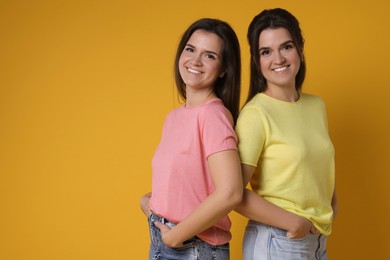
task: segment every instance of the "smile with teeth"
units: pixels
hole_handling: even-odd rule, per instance
[[[272,70],[276,72],[280,72],[285,70],[290,66],[285,66],[281,67],[273,69]]]
[[[191,68],[187,68],[187,71],[191,73],[197,74],[201,74],[202,72],[199,71]]]

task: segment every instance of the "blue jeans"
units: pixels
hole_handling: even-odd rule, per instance
[[[153,212],[148,218],[149,224],[151,243],[149,253],[149,260],[198,260],[196,259],[205,260],[228,260],[230,252],[229,251],[229,244],[214,246],[207,243],[196,237],[190,239],[185,241],[183,247],[177,248],[171,248],[165,245],[162,240],[160,230],[155,226],[154,222],[160,222],[174,228],[175,225],[164,218],[160,217]]]
[[[246,228],[243,243],[243,259],[246,260],[327,260],[326,247],[326,236],[319,234],[313,234],[309,233],[306,237],[298,239],[291,239],[286,236],[287,231],[271,226],[250,220]]]

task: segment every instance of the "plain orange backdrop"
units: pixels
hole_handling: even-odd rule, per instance
[[[261,1],[249,0],[181,1],[177,0],[155,1],[95,0],[19,1],[1,0],[0,6],[0,258],[6,260],[102,260],[147,259],[149,238],[146,220],[139,208],[139,197],[151,189],[151,158],[160,137],[162,124],[167,112],[179,105],[173,81],[172,65],[180,34],[195,20],[202,17],[219,18],[228,21],[236,31],[241,43],[243,70],[243,101],[246,96],[248,81],[249,53],[246,38],[247,27],[253,17],[264,8],[283,7],[295,14],[300,21],[306,41],[305,52],[308,68],[304,91],[322,96],[327,106],[330,131],[336,150],[337,189],[340,203],[340,211],[328,242],[328,253],[331,260],[360,259],[390,259],[389,246],[390,193],[389,140],[390,83],[389,76],[389,4],[385,1],[323,1],[285,0]],[[241,260],[241,245],[246,219],[233,212],[231,216],[233,221],[232,260]]]

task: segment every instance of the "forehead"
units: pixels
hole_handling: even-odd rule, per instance
[[[222,52],[223,45],[223,41],[219,36],[214,33],[203,30],[196,30],[191,36],[188,41],[187,44],[189,44],[197,48],[202,49],[208,51],[212,51],[218,53]]]
[[[259,47],[268,47],[277,46],[284,43],[288,41],[292,41],[293,40],[288,30],[284,28],[275,28],[273,29],[266,29],[261,32],[259,38]]]

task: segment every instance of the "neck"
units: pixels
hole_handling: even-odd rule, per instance
[[[205,92],[207,91],[192,93],[187,91],[186,94],[186,106],[189,107],[203,104],[204,103],[213,98],[216,98],[216,96],[214,92],[213,91],[209,92],[211,91]]]
[[[270,88],[268,87],[263,93],[271,97],[282,101],[289,102],[294,102],[298,101],[300,96],[299,93],[295,88],[295,87],[287,89],[279,88]]]

